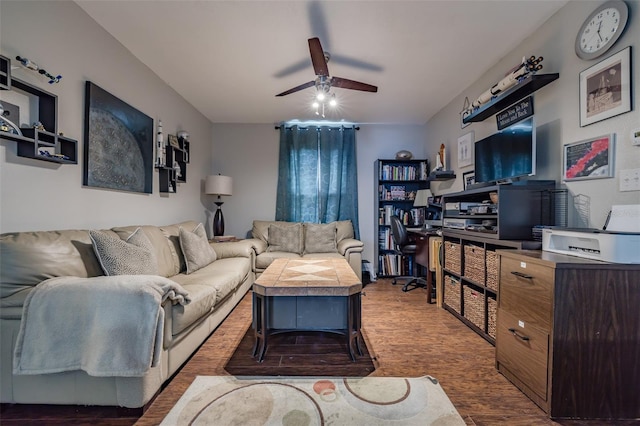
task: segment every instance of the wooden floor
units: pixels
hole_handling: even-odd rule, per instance
[[[376,357],[374,376],[418,376],[429,375],[436,378],[468,425],[620,425],[639,424],[632,421],[623,422],[619,421],[562,421],[558,423],[550,421],[540,409],[515,387],[496,371],[494,363],[494,347],[447,312],[426,303],[426,290],[418,289],[405,293],[397,286],[392,286],[389,280],[379,280],[366,286],[362,303],[364,332],[369,351]],[[224,367],[242,340],[251,321],[251,297],[248,293],[238,306],[158,396],[142,417],[119,415],[106,411],[99,415],[87,408],[61,410],[51,413],[51,408],[35,406],[3,406],[0,412],[0,421],[3,425],[28,424],[158,425],[197,375],[229,375]]]

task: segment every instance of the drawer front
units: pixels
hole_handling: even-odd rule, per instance
[[[498,309],[498,318],[496,342],[496,361],[506,368],[541,398],[546,401],[547,397],[547,378],[549,334],[526,324],[522,328],[517,317],[502,309]]]
[[[555,269],[509,258],[501,257],[500,272],[499,307],[516,315],[519,319],[536,326],[549,332],[551,329],[554,270]]]

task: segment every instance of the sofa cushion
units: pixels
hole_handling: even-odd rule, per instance
[[[169,245],[174,262],[175,271],[174,275],[186,270],[186,264],[180,244],[179,233],[179,229],[182,227],[189,231],[193,231],[200,223],[193,221],[186,221],[181,223],[171,225],[161,226],[160,228],[163,233],[169,242]]]
[[[339,242],[345,239],[351,239],[355,238],[353,226],[351,220],[344,220],[340,221],[333,222],[336,224],[336,241]]]
[[[256,257],[255,264],[257,270],[265,270],[275,259],[284,258],[296,259],[301,257],[298,253],[284,252],[272,252],[268,251],[262,253]]]
[[[268,251],[288,252],[293,253],[302,254],[304,245],[303,234],[303,228],[301,223],[292,223],[294,224],[287,225],[271,224],[269,227],[268,244],[269,246],[267,250]]]
[[[173,250],[172,246],[160,227],[151,225],[144,225],[140,226],[135,226],[115,227],[110,229],[122,239],[125,240],[140,227],[144,233],[148,238],[151,243],[155,255],[158,262],[158,275],[165,277],[170,277],[180,272],[179,269],[179,264],[173,254]]]
[[[109,276],[116,275],[158,275],[158,265],[157,260],[153,251],[153,246],[141,228],[137,228],[125,241],[120,238],[101,231],[93,230],[89,231],[90,236],[95,253],[105,274]]]
[[[304,251],[306,253],[328,253],[337,252],[336,239],[336,225],[334,221],[333,223],[325,224],[305,223],[304,226],[305,230]]]
[[[199,224],[193,231],[188,231],[181,227],[179,230],[179,236],[180,244],[186,263],[186,273],[190,274],[208,265],[216,260],[216,253],[209,243],[203,225]]]
[[[172,333],[176,335],[205,315],[215,306],[231,295],[244,281],[251,270],[251,259],[246,257],[234,257],[230,258],[219,259],[212,263],[189,275],[183,274],[176,275],[171,279],[183,286],[190,294],[192,301],[188,306],[173,306],[172,314],[173,320]],[[214,290],[208,293],[207,289]]]

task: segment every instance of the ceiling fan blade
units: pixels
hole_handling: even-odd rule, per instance
[[[331,86],[340,88],[356,90],[370,92],[377,92],[378,88],[375,86],[368,84],[352,80],[342,78],[338,77],[332,77],[331,82]]]
[[[329,76],[328,66],[326,61],[324,52],[318,37],[308,39],[309,48],[312,62],[315,73],[318,76]]]
[[[315,86],[315,81],[311,81],[295,87],[284,92],[277,94],[276,97],[283,96],[311,87]]]

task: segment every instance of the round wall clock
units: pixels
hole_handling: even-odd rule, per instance
[[[595,59],[610,49],[615,43],[623,32],[627,23],[628,15],[628,6],[621,0],[610,0],[596,8],[583,23],[577,35],[575,43],[575,51],[577,56],[585,60]]]

